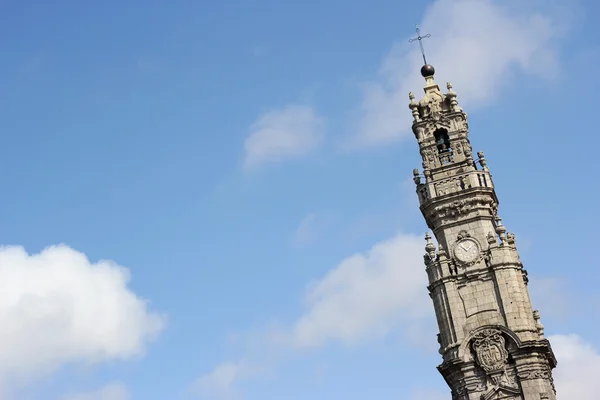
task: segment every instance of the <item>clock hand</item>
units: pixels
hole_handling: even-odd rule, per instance
[[[460,246],[464,251],[468,251],[468,249],[465,249],[463,242],[462,244],[461,242]]]

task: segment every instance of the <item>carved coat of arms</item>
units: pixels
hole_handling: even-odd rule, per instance
[[[472,346],[479,364],[487,373],[503,370],[508,358],[508,353],[505,346],[505,341],[500,331],[493,329],[485,329],[474,337],[472,342]]]

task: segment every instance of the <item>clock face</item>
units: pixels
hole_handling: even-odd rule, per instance
[[[458,261],[463,263],[467,263],[475,261],[478,257],[480,253],[478,245],[473,239],[465,239],[457,243],[454,250],[454,256]]]

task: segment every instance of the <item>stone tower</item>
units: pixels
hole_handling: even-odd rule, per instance
[[[447,83],[447,93],[442,93],[434,80],[434,68],[427,63],[420,71],[425,80],[424,97],[417,102],[413,93],[409,95],[413,121],[412,128],[418,142],[422,159],[423,175],[415,168],[414,179],[422,213],[437,242],[437,247],[427,233],[424,259],[429,281],[428,290],[433,301],[439,329],[438,339],[443,362],[438,368],[451,390],[453,400],[476,400],[517,399],[524,400],[557,399],[551,371],[557,363],[548,340],[544,338],[544,329],[537,311],[533,311],[529,297],[527,273],[523,267],[515,243],[515,235],[506,231],[498,214],[498,201],[491,175],[483,152],[478,152],[474,160],[468,132],[467,116],[460,106],[451,84]]]

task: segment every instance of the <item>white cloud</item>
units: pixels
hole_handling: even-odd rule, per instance
[[[392,238],[375,245],[365,254],[356,254],[347,258],[313,285],[308,291],[306,298],[308,309],[294,324],[292,335],[293,344],[300,347],[318,346],[330,340],[338,340],[347,344],[351,344],[366,338],[385,335],[389,330],[409,320],[422,317],[431,311],[431,302],[427,295],[426,287],[427,283],[423,262],[424,240],[416,236],[400,234]]]
[[[555,381],[557,392],[557,397],[563,399],[592,400],[598,399],[598,393],[600,393],[600,380],[597,379],[600,375],[600,355],[597,349],[577,335],[573,334],[567,335],[554,335],[549,338],[558,361],[558,365],[553,374]]]
[[[322,118],[318,116],[312,108],[300,105],[291,105],[282,109],[272,110],[259,117],[251,126],[249,135],[246,139],[244,145],[245,153],[244,168],[249,169],[265,163],[280,161],[284,159],[295,158],[305,155],[319,145],[323,136],[324,124]]]
[[[72,394],[64,397],[63,400],[129,400],[130,396],[125,386],[121,384],[117,383],[111,383],[101,388],[91,392],[87,393]]]
[[[433,36],[424,42],[428,59],[436,68],[436,81],[440,84],[451,80],[462,104],[472,110],[495,98],[511,78],[511,72],[519,70],[527,74],[549,76],[557,71],[556,37],[563,33],[568,9],[547,11],[543,14],[525,7],[521,3],[490,0],[438,0],[427,9],[421,25],[423,35],[428,32]],[[352,146],[365,146],[382,145],[411,136],[411,115],[408,109],[408,91],[417,93],[425,84],[419,73],[422,62],[419,46],[406,41],[394,46],[381,67],[380,80],[366,85],[363,105],[363,116],[358,133],[353,142]]]
[[[90,262],[85,255],[64,245],[48,247],[38,254],[29,255],[22,247],[0,247],[0,280],[2,287],[0,295],[0,377],[7,381],[13,378],[27,380],[39,374],[49,373],[68,363],[96,363],[133,357],[143,353],[146,342],[156,336],[164,326],[163,318],[148,311],[146,303],[127,287],[129,276],[128,270],[110,261]]]

